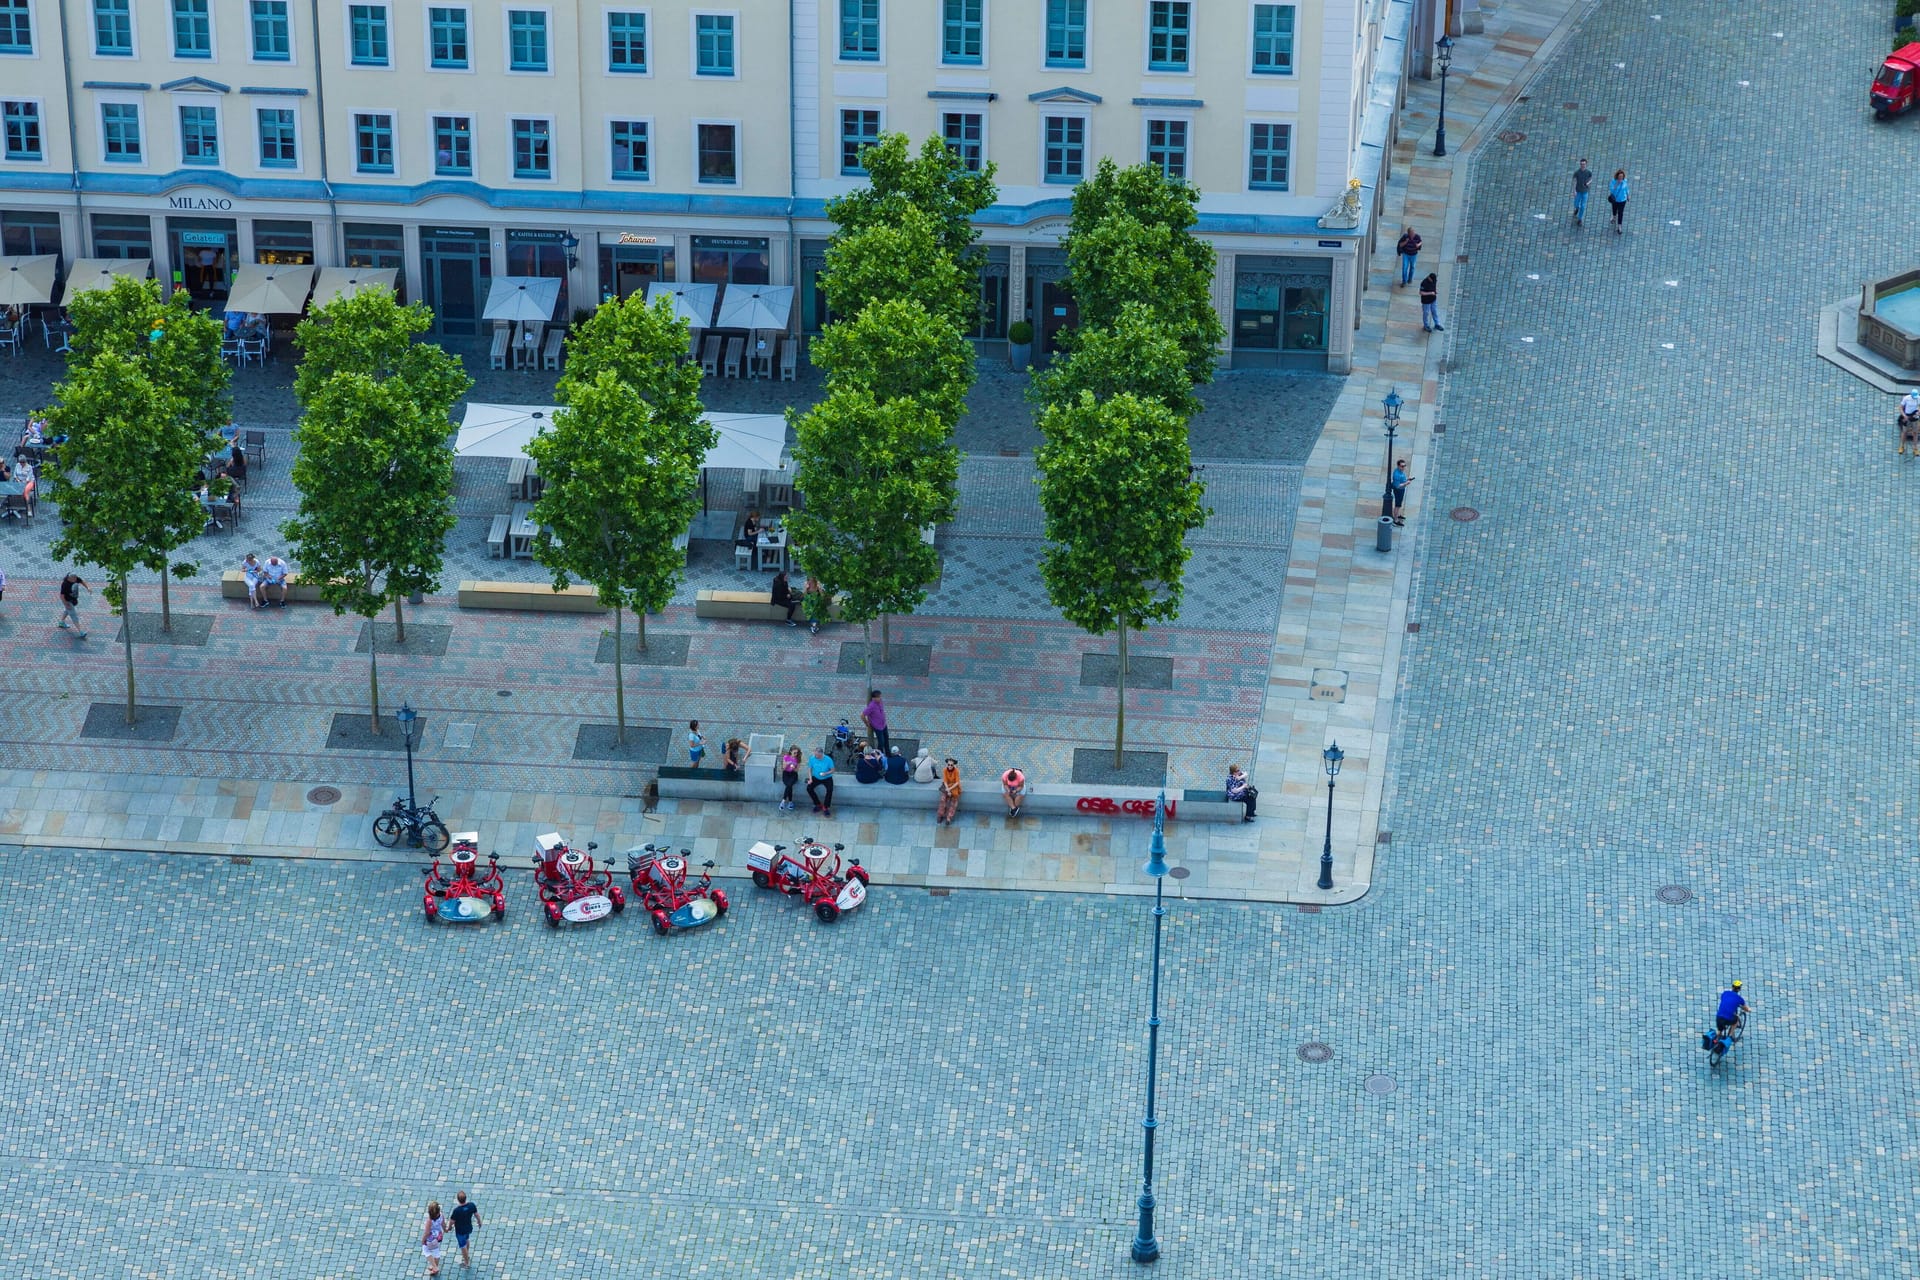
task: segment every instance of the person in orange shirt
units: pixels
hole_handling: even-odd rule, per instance
[[[937,815],[937,824],[951,824],[956,816],[962,792],[960,772],[956,759],[948,757],[945,761],[939,786],[939,797]]]

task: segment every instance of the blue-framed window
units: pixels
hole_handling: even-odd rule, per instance
[[[551,124],[545,119],[516,118],[512,122],[514,177],[521,179],[548,179],[552,177]]]
[[[257,62],[286,62],[291,60],[290,18],[288,0],[250,0],[250,17],[253,57]]]
[[[1060,68],[1082,68],[1086,67],[1087,27],[1087,0],[1047,0],[1045,65]]]
[[[1190,70],[1191,26],[1191,3],[1187,0],[1150,0],[1148,19],[1148,66],[1151,71],[1184,73]]]
[[[1252,51],[1252,74],[1287,75],[1294,73],[1294,47],[1296,6],[1292,4],[1255,4],[1253,8]]]
[[[942,132],[945,143],[966,169],[979,173],[984,163],[984,117],[981,113],[963,112],[951,112],[942,114]]]
[[[696,126],[697,156],[697,179],[700,184],[713,185],[732,185],[738,183],[738,163],[737,130],[733,124],[701,123]]]
[[[1044,120],[1044,182],[1051,184],[1075,184],[1084,177],[1085,162],[1086,118],[1077,116],[1049,116]]]
[[[1254,122],[1249,126],[1249,157],[1248,186],[1256,190],[1288,190],[1289,174],[1291,125],[1282,123]]]
[[[648,72],[647,15],[641,12],[625,11],[611,11],[607,14],[608,32],[608,69],[613,73],[644,74]]]
[[[880,31],[880,0],[840,0],[840,39],[839,56],[844,61],[879,61],[881,52]]]
[[[395,170],[393,116],[387,113],[354,113],[355,154],[356,170],[361,173],[390,174]]]
[[[984,0],[942,0],[942,59],[943,64],[978,65],[984,61]]]
[[[212,38],[210,8],[210,0],[172,0],[172,26],[174,55],[179,58],[207,59],[212,57]]]
[[[433,118],[435,173],[440,176],[471,176],[473,172],[472,149],[472,124],[470,116],[440,115]]]
[[[1182,179],[1187,178],[1189,123],[1184,120],[1151,119],[1147,123],[1146,164],[1160,169],[1167,178]]]
[[[611,172],[614,180],[645,181],[651,180],[649,124],[644,121],[619,120],[611,122]]]
[[[94,31],[94,53],[101,57],[131,57],[134,51],[131,0],[94,0],[93,9]]]
[[[547,13],[536,10],[508,10],[510,69],[515,71],[546,72],[549,67]]]
[[[0,0],[0,53],[31,55],[34,51],[33,34],[30,7],[30,0]]]
[[[366,67],[385,67],[390,65],[390,52],[388,10],[387,5],[355,4],[349,6],[350,58],[352,65]]]
[[[40,161],[44,159],[41,118],[39,104],[32,101],[6,101],[0,104],[0,133],[4,133],[4,157],[11,161]]]
[[[101,108],[103,159],[111,163],[139,164],[143,162],[139,107],[131,103],[102,103]]]
[[[695,19],[696,75],[733,77],[736,73],[735,29],[733,16],[718,14],[696,14]]]
[[[298,168],[296,116],[294,110],[279,108],[257,109],[256,115],[259,141],[259,163],[262,168]]]
[[[178,110],[182,158],[183,164],[191,166],[218,166],[220,162],[217,110],[211,106],[182,106]]]
[[[877,144],[879,139],[881,114],[878,110],[864,109],[853,109],[840,111],[840,173],[845,176],[864,176],[866,172],[862,164],[863,152],[867,147]]]
[[[434,69],[469,69],[468,11],[464,8],[433,7],[429,9],[430,64]]]

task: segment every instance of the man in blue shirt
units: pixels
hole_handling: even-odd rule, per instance
[[[834,785],[834,762],[822,747],[816,747],[809,758],[808,765],[810,776],[806,784],[806,790],[814,804],[814,811],[828,817],[832,816],[831,810]],[[824,800],[819,792],[824,786]]]
[[[1719,998],[1716,1015],[1717,1029],[1724,1032],[1733,1028],[1743,1010],[1748,1007],[1748,1003],[1740,993],[1743,984],[1736,979],[1728,989],[1722,992]]]

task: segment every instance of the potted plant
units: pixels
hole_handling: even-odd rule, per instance
[[[1030,361],[1033,329],[1030,323],[1023,319],[1012,323],[1008,330],[1009,356],[1010,366],[1015,369],[1025,369]]]

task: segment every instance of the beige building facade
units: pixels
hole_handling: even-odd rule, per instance
[[[1201,228],[1220,254],[1215,300],[1231,336],[1223,361],[1345,371],[1358,289],[1356,249],[1373,232],[1368,219],[1326,219],[1367,157],[1369,94],[1379,64],[1402,56],[1388,29],[1407,0],[1270,3],[1253,0],[733,0],[722,3],[344,3],[340,0],[0,0],[0,240],[6,252],[152,258],[160,275],[215,306],[239,264],[280,261],[399,268],[405,295],[431,302],[447,336],[478,336],[487,282],[501,274],[561,277],[565,312],[663,280],[800,284],[795,328],[818,329],[827,200],[860,184],[859,146],[883,130],[944,137],[968,163],[996,165],[1000,200],[982,214],[982,342],[1002,342],[1013,319],[1030,319],[1043,349],[1074,317],[1060,244],[1074,183],[1103,157],[1157,164],[1200,188]]]

